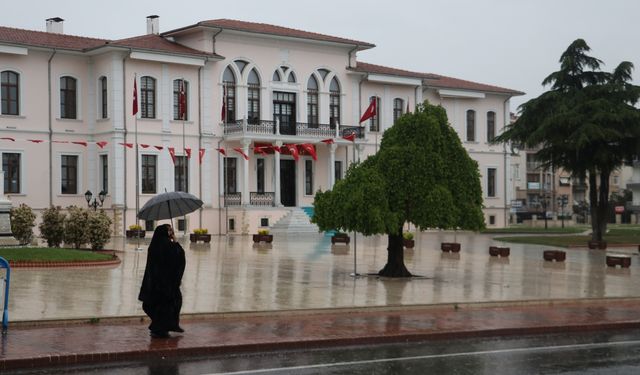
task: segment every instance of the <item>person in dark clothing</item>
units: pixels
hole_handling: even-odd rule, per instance
[[[182,304],[182,295],[180,289],[181,281],[185,267],[185,252],[179,243],[175,241],[173,229],[169,224],[158,225],[155,230],[148,249],[146,266],[138,299],[143,302],[142,307],[144,312],[150,317],[151,321],[149,328],[151,336],[155,338],[169,338],[169,332],[184,332],[179,323],[179,316]]]

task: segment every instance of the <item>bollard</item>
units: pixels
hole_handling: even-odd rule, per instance
[[[4,258],[0,257],[0,269],[5,268],[6,270],[6,275],[4,279],[5,290],[4,293],[3,311],[2,324],[2,334],[5,335],[8,329],[8,305],[9,299],[10,273],[10,266],[8,262]]]

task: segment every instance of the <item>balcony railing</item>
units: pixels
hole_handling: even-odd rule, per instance
[[[224,131],[224,135],[271,135],[273,134],[278,135],[282,134],[321,139],[347,136],[355,131],[357,139],[364,139],[364,128],[357,126],[349,126],[339,125],[337,130],[335,125],[325,124],[295,123],[295,127],[290,124],[281,126],[279,121],[265,120],[253,121],[249,122],[241,119],[234,122],[223,124]]]
[[[250,204],[254,206],[275,206],[275,192],[250,192]]]
[[[224,194],[224,202],[225,206],[241,206],[242,201],[241,198],[241,194],[242,193],[239,192],[235,193],[228,193]]]

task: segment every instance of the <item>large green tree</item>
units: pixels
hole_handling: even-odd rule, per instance
[[[393,127],[385,132],[378,153],[350,167],[345,179],[337,182],[332,190],[317,193],[314,202],[314,216],[312,220],[323,230],[337,229],[359,232],[367,235],[388,234],[388,258],[385,266],[378,275],[392,277],[407,277],[411,276],[404,263],[402,228],[407,221],[421,228],[463,229],[478,230],[484,226],[480,181],[477,163],[468,156],[456,133],[450,126],[444,108],[426,103],[416,107],[415,113],[408,113],[397,120]]]
[[[520,117],[503,132],[494,142],[513,142],[532,147],[540,147],[537,157],[544,167],[560,167],[581,178],[589,178],[589,199],[592,222],[592,240],[601,241],[606,230],[610,174],[637,154],[640,137],[640,113],[635,106],[640,96],[640,87],[630,84],[633,65],[629,62],[622,62],[611,73],[600,70],[601,60],[588,55],[590,48],[583,39],[576,39],[560,57],[560,69],[544,79],[543,85],[549,85],[551,89],[520,106]]]

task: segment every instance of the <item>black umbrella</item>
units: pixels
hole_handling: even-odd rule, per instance
[[[138,218],[145,220],[155,220],[170,219],[188,214],[203,206],[203,201],[191,194],[184,192],[166,192],[157,195],[152,198],[142,207],[138,213]]]

